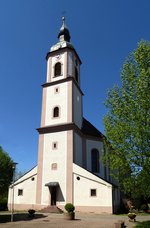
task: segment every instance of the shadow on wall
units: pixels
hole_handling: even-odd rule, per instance
[[[57,194],[57,201],[62,202],[66,201],[65,200],[61,189],[59,186]]]

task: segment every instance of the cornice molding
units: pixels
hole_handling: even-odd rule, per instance
[[[82,63],[75,49],[71,47],[62,47],[62,48],[49,52],[48,52],[46,56],[46,59],[47,61],[50,56],[53,56],[60,53],[61,52],[63,52],[69,50],[75,53],[75,54],[79,60],[80,64],[82,64]]]
[[[102,143],[102,139],[99,137],[94,136],[90,135],[87,135],[83,134],[82,130],[74,123],[69,123],[65,124],[61,124],[59,125],[47,126],[41,127],[36,129],[39,133],[40,134],[44,134],[57,132],[66,131],[73,130],[79,135],[82,137],[83,137],[88,140],[101,141]]]
[[[56,81],[50,82],[43,84],[42,85],[43,88],[48,87],[55,85],[59,85],[58,84],[67,82],[72,81],[76,86],[82,95],[84,95],[82,91],[77,83],[74,78],[69,76],[69,77],[62,79]]]

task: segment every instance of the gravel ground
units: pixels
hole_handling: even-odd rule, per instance
[[[50,213],[52,214],[44,213],[42,214],[36,213],[35,219],[30,220],[27,216],[27,214],[18,214],[14,216],[14,220],[15,219],[19,220],[12,223],[10,222],[0,223],[0,228],[34,228],[32,227],[41,228],[68,228],[68,227],[72,228],[76,227],[77,228],[86,228],[84,227],[93,228],[115,228],[115,223],[116,223],[120,220],[124,221],[127,228],[133,228],[136,223],[128,221],[128,217],[126,216],[109,215],[103,214],[86,213],[82,213],[76,212],[76,219],[72,221],[66,220],[64,218],[63,214],[58,214]],[[140,222],[141,221],[150,221],[150,215],[146,216],[137,216],[136,220]],[[0,214],[1,217],[3,215],[1,214]]]

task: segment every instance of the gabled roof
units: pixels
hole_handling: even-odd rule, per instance
[[[92,172],[87,169],[84,168],[75,163],[73,163],[73,173],[81,177],[83,177],[89,180],[94,181],[100,184],[104,185],[109,184],[113,186],[113,187],[117,187],[118,189],[118,185],[117,185],[106,179],[100,176],[99,176]]]
[[[103,139],[103,134],[97,129],[88,121],[84,118],[83,117],[82,129],[81,130],[84,135],[87,135],[100,138],[101,139]]]

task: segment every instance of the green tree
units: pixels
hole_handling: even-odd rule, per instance
[[[11,184],[13,173],[13,162],[11,158],[9,156],[3,149],[4,148],[0,147],[0,198],[2,199],[3,197],[7,197],[8,189],[9,185]]]
[[[15,172],[15,178],[14,176],[15,180],[15,181],[22,177],[26,172],[27,171],[23,171],[16,169]]]
[[[121,74],[122,85],[120,87],[115,85],[108,93],[108,96],[105,102],[105,106],[107,107],[108,111],[104,118],[104,122],[106,137],[107,138],[106,145],[109,149],[105,151],[104,160],[109,164],[110,170],[118,170],[113,175],[119,180],[120,188],[128,195],[134,197],[142,196],[145,198],[150,198],[150,127],[150,42],[146,41],[141,41],[138,45],[137,49],[132,52],[125,62]]]

